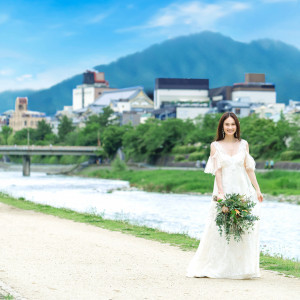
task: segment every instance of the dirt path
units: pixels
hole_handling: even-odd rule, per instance
[[[185,272],[187,265],[193,254],[168,245],[98,228],[88,225],[30,211],[25,211],[0,203],[0,293],[2,284],[9,287],[24,298],[29,299],[122,299],[252,299],[299,299],[300,291],[300,279],[287,278],[268,271],[262,271],[262,278],[253,280],[228,280],[189,278],[185,277]]]

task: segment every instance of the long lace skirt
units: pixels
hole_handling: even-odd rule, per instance
[[[237,242],[231,239],[228,245],[224,235],[220,236],[215,220],[216,214],[216,202],[212,201],[209,213],[208,218],[202,238],[198,248],[188,267],[186,275],[188,277],[203,277],[218,278],[241,279],[247,279],[260,277],[259,262],[259,221],[256,221],[254,230],[244,235],[241,241]],[[253,210],[253,214],[260,216],[260,203],[257,203]]]

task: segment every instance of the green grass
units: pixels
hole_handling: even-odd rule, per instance
[[[0,294],[0,300],[14,300],[14,297],[11,295],[10,294],[6,295]]]
[[[214,178],[211,174],[207,174],[200,170],[138,170],[114,171],[107,169],[100,168],[96,170],[95,169],[87,168],[80,172],[80,175],[91,177],[110,179],[119,179],[129,181],[131,186],[135,186],[144,190],[152,192],[165,192],[184,193],[188,192],[207,193],[211,193],[213,188]],[[258,182],[263,193],[267,194],[276,195],[282,194],[287,195],[300,195],[300,172],[279,170],[273,170],[263,173],[257,172],[256,174]]]
[[[269,194],[276,195],[280,194],[289,195],[300,195],[300,172],[293,171],[277,170],[273,170],[263,173],[256,173],[257,179],[260,185],[262,191]]]
[[[299,278],[300,276],[300,262],[292,260],[284,259],[280,256],[273,256],[266,254],[262,254],[261,252],[260,257],[260,266],[264,268],[265,269],[279,272],[287,275],[291,275]]]
[[[120,171],[118,172],[107,169],[102,169],[91,171],[87,168],[80,172],[80,175],[91,177],[110,179],[119,179],[129,181],[131,186],[135,186],[151,192],[177,192],[175,193],[194,192],[205,193],[212,190],[213,186],[213,177],[200,171],[178,170],[134,170]]]
[[[112,220],[104,219],[101,216],[93,214],[78,213],[69,209],[56,208],[46,205],[36,204],[22,198],[16,199],[0,192],[0,202],[22,209],[35,211],[78,222],[90,224],[94,226],[115,231],[119,231],[128,234],[143,238],[157,241],[179,247],[183,250],[196,250],[199,244],[199,240],[192,238],[185,234],[176,234],[164,232],[156,229],[131,224],[127,221]],[[265,269],[277,271],[288,275],[292,275],[300,278],[300,262],[281,258],[283,257],[274,257],[267,255],[261,253],[260,260],[260,266]]]

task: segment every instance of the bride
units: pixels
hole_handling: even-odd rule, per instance
[[[254,173],[255,167],[255,161],[249,153],[249,147],[247,141],[240,138],[240,125],[237,117],[234,113],[228,112],[223,114],[219,121],[216,140],[211,145],[210,156],[204,171],[206,173],[210,173],[215,176],[213,194],[223,199],[225,194],[235,193],[245,195],[251,198],[256,204],[252,211],[254,215],[260,216],[260,203],[264,200]],[[237,242],[231,239],[228,245],[224,235],[220,236],[215,220],[216,214],[216,203],[212,198],[208,218],[202,238],[198,248],[188,267],[186,277],[193,277],[227,278],[234,279],[247,279],[260,277],[259,262],[259,221],[255,222],[254,230],[249,233],[244,234],[241,241]]]

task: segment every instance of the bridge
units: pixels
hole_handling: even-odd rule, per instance
[[[53,145],[45,146],[37,146],[33,145],[27,146],[19,146],[15,145],[11,146],[4,145],[6,146],[0,146],[0,154],[7,155],[14,155],[23,156],[23,176],[30,176],[30,157],[34,155],[55,155],[53,156],[67,155],[82,156],[80,155],[94,156],[98,156],[96,152],[102,148],[91,146],[51,146]]]

